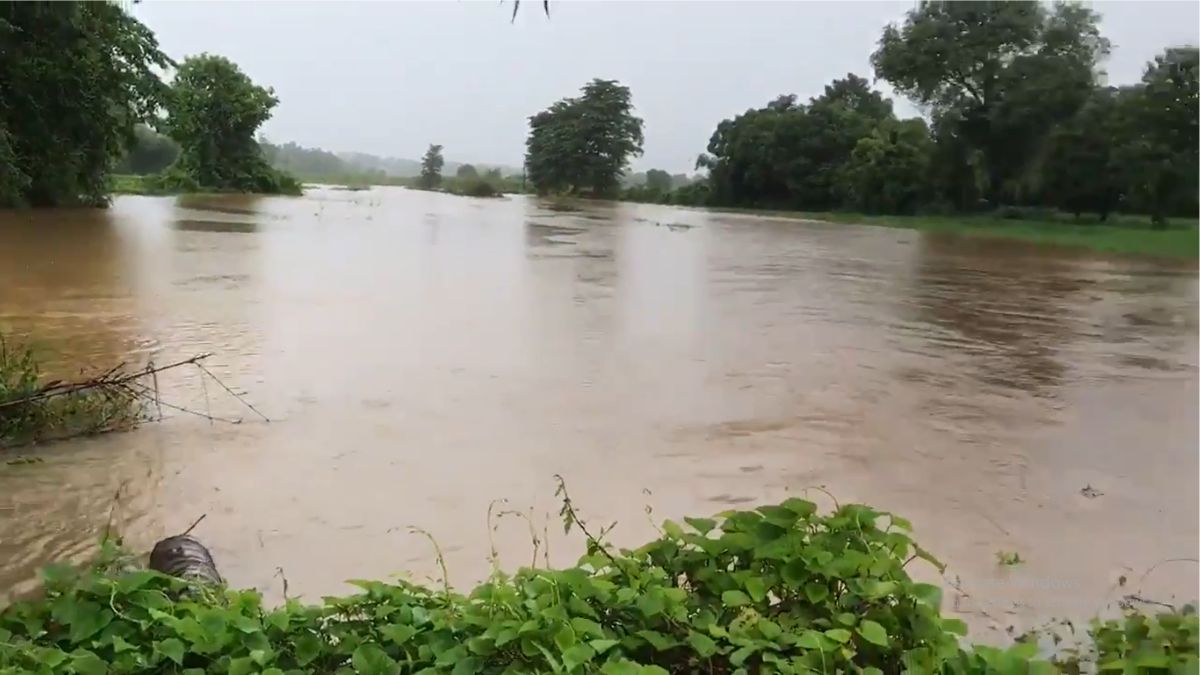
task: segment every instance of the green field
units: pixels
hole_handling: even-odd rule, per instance
[[[883,226],[984,237],[1008,238],[1039,244],[1087,249],[1100,252],[1175,258],[1197,258],[1200,254],[1200,237],[1196,219],[1173,219],[1165,229],[1154,229],[1146,216],[1113,216],[1105,223],[1081,221],[1065,216],[1051,220],[1016,220],[984,215],[922,216],[868,215],[858,213],[771,211],[747,209],[711,209],[715,211],[841,223]]]

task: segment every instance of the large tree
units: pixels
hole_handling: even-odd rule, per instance
[[[527,140],[526,166],[528,177],[539,193],[568,192],[605,196],[615,195],[630,158],[641,153],[643,141],[643,121],[634,115],[630,90],[613,80],[594,79],[583,87],[579,97],[564,99],[530,118],[530,134]]]
[[[1169,213],[1185,213],[1194,217],[1197,210],[1198,147],[1200,143],[1198,132],[1198,87],[1200,83],[1200,60],[1197,47],[1169,48],[1148,66],[1139,86],[1132,88],[1122,100],[1121,142],[1117,151],[1117,161],[1125,166],[1131,177],[1129,187],[1134,204],[1152,215],[1155,224],[1163,224]]]
[[[441,174],[444,164],[444,159],[442,153],[443,145],[431,144],[424,155],[421,162],[421,172],[417,182],[419,186],[426,189],[432,189],[440,185],[442,178]]]
[[[38,2],[0,2],[0,206],[98,204],[106,202],[108,170],[133,139],[135,123],[149,119],[160,102],[163,86],[154,71],[169,66],[171,61],[161,52],[151,31],[115,4],[107,2]]]
[[[180,157],[174,169],[203,188],[221,190],[270,193],[297,189],[296,182],[269,166],[255,138],[259,127],[270,118],[272,110],[278,102],[273,90],[256,85],[236,64],[221,56],[202,54],[184,60],[178,67],[167,101],[168,116],[162,127],[180,146]]]
[[[984,191],[993,201],[1019,197],[1021,181],[1050,131],[1060,122],[1070,118],[1089,97],[1096,81],[1098,61],[1108,53],[1109,43],[1099,35],[1097,14],[1082,5],[1061,3],[1049,8],[1038,1],[925,1],[909,12],[903,25],[886,28],[872,59],[877,74],[913,100],[932,109],[943,123],[958,126],[954,134],[980,153],[985,172]]]

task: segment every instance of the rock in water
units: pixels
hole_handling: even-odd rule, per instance
[[[154,570],[183,579],[193,579],[208,583],[219,584],[223,583],[210,553],[199,541],[189,535],[184,534],[166,538],[156,544],[151,552],[149,567]]]

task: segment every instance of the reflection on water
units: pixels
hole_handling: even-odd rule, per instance
[[[0,465],[0,587],[25,588],[38,564],[84,555],[110,516],[139,547],[209,514],[199,530],[227,579],[278,596],[277,566],[308,597],[347,590],[342,579],[434,570],[427,543],[403,533],[410,523],[435,532],[460,587],[487,573],[484,515],[492,499],[553,514],[551,475],[561,472],[590,518],[619,522],[617,541],[632,544],[652,533],[642,507],[667,518],[774,500],[816,486],[905,514],[963,582],[956,608],[983,629],[1099,610],[1118,575],[1135,576],[1159,559],[1193,555],[1197,545],[1197,285],[1194,267],[1121,260],[881,228],[812,224],[628,204],[560,205],[519,198],[483,202],[427,192],[379,188],[358,192],[318,190],[303,198],[118,198],[111,210],[0,214],[0,324],[61,352],[59,371],[215,352],[210,368],[274,420],[223,427],[181,414],[135,432],[39,448],[43,464]],[[232,417],[237,403],[206,392],[193,373],[174,373],[161,384],[171,403]],[[1163,568],[1147,579],[1146,595],[1195,597],[1194,570]],[[503,561],[516,566],[529,552],[522,526],[503,524],[496,535]],[[1028,564],[999,570],[995,551],[1018,550]],[[552,550],[559,563],[573,560],[577,542],[557,541]]]

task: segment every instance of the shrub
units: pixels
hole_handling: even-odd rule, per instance
[[[1004,649],[961,646],[964,623],[940,615],[941,589],[911,580],[905,568],[911,560],[940,565],[910,539],[905,520],[861,505],[847,505],[821,516],[812,502],[791,498],[782,504],[663,524],[661,537],[635,550],[615,551],[589,534],[587,551],[576,566],[561,570],[525,568],[510,577],[498,572],[467,595],[400,582],[355,581],[363,592],[310,606],[291,599],[281,608],[264,608],[258,593],[195,585],[147,571],[121,571],[120,558],[107,546],[100,565],[82,573],[58,566],[47,571],[45,597],[17,604],[0,613],[0,672],[158,673],[164,672],[465,673],[598,672],[612,674],[807,672],[1028,673],[1055,672],[1056,665],[1036,658],[1037,645],[1029,641]],[[1196,667],[1196,618],[1194,612],[1096,625],[1096,656],[1077,657],[1064,667],[1078,668],[1080,658],[1133,669],[1138,663]],[[581,527],[568,497],[564,498],[564,524]]]
[[[11,344],[0,334],[0,449],[36,442],[92,433],[131,428],[145,417],[143,401],[129,388],[93,388],[76,391],[67,386],[44,382],[36,359],[29,346]]]
[[[462,179],[461,184],[456,191],[459,194],[474,197],[495,197],[501,194],[497,187],[482,178],[476,176]]]

